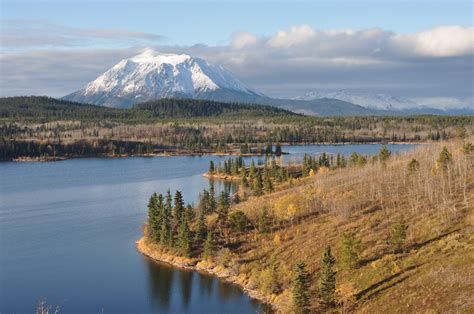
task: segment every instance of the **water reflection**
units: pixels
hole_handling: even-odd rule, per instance
[[[182,271],[179,273],[180,281],[181,293],[182,299],[182,303],[185,309],[187,309],[190,301],[193,284],[194,273],[190,271]]]
[[[156,310],[168,309],[171,297],[171,293],[173,284],[173,278],[174,274],[173,270],[166,267],[162,267],[158,265],[153,261],[148,258],[145,258],[147,266],[149,273],[149,285],[150,299],[153,306]]]

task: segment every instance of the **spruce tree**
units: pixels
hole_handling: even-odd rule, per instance
[[[334,296],[336,288],[336,273],[333,268],[335,264],[335,259],[331,252],[331,248],[329,245],[325,250],[323,255],[320,278],[319,294],[321,301],[321,303],[327,306],[332,306],[334,303]]]
[[[182,220],[179,227],[178,241],[178,245],[181,255],[185,256],[186,257],[190,257],[191,245],[191,233],[189,227],[188,220],[188,216],[185,212],[185,214],[183,214]]]
[[[158,197],[156,193],[153,193],[151,197],[150,198],[148,205],[148,229],[150,238],[154,241],[158,241],[159,239],[160,223],[160,210],[158,204]]]
[[[265,234],[269,233],[271,228],[271,220],[270,216],[266,207],[264,207],[259,217],[258,224],[258,228],[260,233]]]
[[[203,251],[202,255],[203,259],[207,260],[211,260],[214,255],[215,248],[214,245],[213,237],[212,232],[208,232],[207,235],[207,237],[203,247]]]
[[[209,192],[209,212],[212,213],[216,211],[217,203],[216,205],[215,195],[215,191],[213,182],[211,182]]]
[[[199,207],[200,211],[206,214],[210,213],[211,212],[210,207],[210,195],[209,193],[205,188],[200,196],[199,205]]]
[[[297,261],[294,273],[293,286],[293,302],[296,313],[300,313],[304,314],[309,313],[310,301],[309,295],[311,283],[311,278],[310,274],[306,271],[306,264],[302,261]]]
[[[255,177],[255,178],[253,181],[253,193],[255,196],[259,196],[263,194],[263,187],[262,176],[260,171],[257,171]]]
[[[414,158],[409,162],[408,167],[408,169],[409,173],[413,173],[417,171],[418,171],[418,170],[420,166],[418,161]]]
[[[220,227],[225,227],[227,223],[228,213],[228,212],[230,205],[230,203],[228,194],[224,191],[222,191],[219,196],[217,207],[217,212],[218,216],[217,221]]]
[[[215,170],[214,164],[213,160],[211,160],[209,166],[209,174],[214,174]]]
[[[175,225],[176,226],[178,226],[182,220],[184,212],[185,212],[184,202],[182,194],[179,190],[175,192],[174,200],[173,217]]]
[[[383,145],[380,150],[379,153],[378,157],[379,159],[382,164],[385,164],[390,157],[391,155],[391,153],[386,146],[387,145]]]
[[[402,217],[396,221],[392,226],[391,235],[391,241],[394,252],[395,253],[399,253],[403,251],[403,248],[406,237],[406,232],[408,228],[408,227],[403,217]]]
[[[173,230],[171,226],[172,212],[172,198],[171,193],[168,189],[165,199],[165,202],[163,211],[162,224],[160,235],[161,242],[167,244],[165,245],[172,246],[173,244]]]
[[[443,170],[447,170],[449,166],[449,165],[452,161],[452,155],[449,151],[446,146],[444,146],[438,158],[437,163],[439,167]]]
[[[273,185],[271,180],[270,175],[268,170],[265,171],[264,184],[264,188],[267,193],[269,193],[273,192]]]
[[[342,234],[341,243],[341,261],[343,265],[346,269],[353,269],[357,267],[358,263],[358,253],[360,242],[356,237],[355,232],[346,232]]]
[[[201,210],[200,213],[198,220],[198,224],[196,234],[196,238],[200,241],[204,241],[204,240],[206,237],[208,232],[207,227],[205,211]]]

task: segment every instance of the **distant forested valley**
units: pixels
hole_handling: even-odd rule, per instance
[[[130,109],[118,109],[75,103],[47,97],[10,97],[0,99],[0,159],[7,160],[23,157],[44,158],[91,156],[105,156],[171,154],[229,153],[238,154],[261,154],[269,144],[342,143],[413,142],[435,141],[457,137],[466,137],[473,132],[474,116],[398,116],[320,117],[299,115],[289,111],[269,106],[219,102],[206,100],[164,99],[139,104]]]

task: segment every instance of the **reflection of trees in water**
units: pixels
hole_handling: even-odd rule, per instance
[[[199,278],[199,285],[201,290],[206,293],[207,296],[209,296],[212,294],[213,286],[214,279],[212,277],[205,275],[200,275]]]
[[[230,195],[235,194],[238,190],[238,183],[236,182],[229,181],[217,180],[209,179],[209,188],[214,187],[216,195],[216,196],[223,190]]]
[[[181,290],[182,302],[185,309],[188,305],[191,297],[194,273],[190,271],[180,271],[179,274]]]
[[[146,257],[146,261],[149,271],[150,299],[153,305],[158,305],[160,309],[168,310],[170,300],[173,282],[173,276],[174,270],[157,264]]]
[[[218,289],[219,295],[222,299],[227,300],[233,298],[237,298],[242,297],[242,294],[240,290],[236,287],[228,283],[223,283],[225,282],[218,281]]]

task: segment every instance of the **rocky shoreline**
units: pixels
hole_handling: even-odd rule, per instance
[[[270,307],[275,313],[282,313],[286,312],[285,307],[279,302],[279,298],[276,296],[267,296],[251,287],[250,286],[247,279],[244,275],[234,274],[229,269],[211,262],[192,258],[186,258],[162,252],[156,244],[149,243],[145,237],[141,237],[136,243],[137,250],[142,254],[158,262],[165,263],[177,268],[196,271],[214,276],[226,282],[232,283],[242,289],[244,293],[252,298],[261,302]]]

